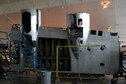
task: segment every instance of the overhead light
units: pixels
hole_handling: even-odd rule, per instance
[[[112,26],[108,26],[107,29],[109,31],[113,30],[112,29]]]
[[[107,8],[110,3],[110,0],[101,0],[100,3],[103,7],[103,8]]]

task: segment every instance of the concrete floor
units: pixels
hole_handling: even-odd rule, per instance
[[[111,83],[111,81],[109,80],[104,81],[106,80],[86,80],[75,82],[68,81],[66,82],[62,81],[57,84],[126,84],[126,80],[124,79],[120,79],[116,82]],[[54,82],[53,84],[55,84]]]
[[[16,80],[18,79],[14,80],[9,80],[1,79],[0,82],[0,84],[38,84],[40,83],[35,83],[37,82],[33,79],[20,79]]]
[[[88,79],[83,80],[77,79],[79,80],[75,79],[69,79],[65,77],[61,79],[56,83],[55,83],[53,80],[51,84],[122,84],[126,84],[126,79],[122,77],[118,78],[118,81],[114,82],[116,83],[111,83],[111,80],[113,77],[109,75],[107,76],[108,75],[105,76],[106,80],[104,79],[90,79],[86,80]],[[40,76],[41,75],[32,77],[33,75],[32,73],[32,76],[29,76],[28,74],[24,76],[25,75],[21,76],[20,74],[20,78],[17,74],[16,72],[15,74],[13,73],[11,74],[10,72],[10,76],[9,74],[7,79],[0,79],[0,84],[43,84],[41,80]]]
[[[42,81],[38,80],[29,78],[24,78],[26,79],[22,79],[10,80],[0,79],[0,84],[44,84],[40,82]],[[113,84],[109,81],[111,80],[103,81],[105,80],[85,80],[76,82],[75,80],[68,80],[66,81],[61,81],[57,82],[57,83],[58,84]],[[112,83],[115,84],[126,84],[126,80],[123,78],[119,79],[118,79],[117,83]],[[56,84],[56,83],[52,83],[52,84]],[[74,82],[73,83],[73,81],[74,81]]]

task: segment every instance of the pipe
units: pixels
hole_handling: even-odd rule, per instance
[[[58,53],[59,55],[58,50],[59,46],[57,46],[56,49],[56,81],[59,81],[58,70]]]

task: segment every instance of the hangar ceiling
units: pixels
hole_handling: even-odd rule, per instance
[[[3,13],[1,14],[6,13],[8,13],[20,11],[21,9],[32,8],[46,8],[51,7],[62,6],[75,4],[90,3],[95,2],[97,5],[100,0],[0,0],[0,14]]]
[[[14,3],[12,2],[22,1],[20,0],[0,0],[0,5],[3,4],[5,4],[9,2]]]
[[[39,9],[45,8],[58,7],[62,7],[72,5],[84,5],[84,7],[87,7],[88,11],[91,15],[93,20],[93,24],[98,24],[99,28],[102,29],[100,28],[105,28],[109,26],[113,28],[113,30],[115,30],[119,32],[121,39],[126,39],[125,29],[126,25],[125,21],[126,17],[126,10],[125,12],[126,7],[125,2],[126,4],[126,0],[111,0],[111,4],[110,4],[109,8],[108,8],[105,10],[104,11],[100,5],[100,1],[102,0],[0,0],[0,14],[5,14],[5,18],[6,17],[11,20],[6,14],[11,13],[18,12],[22,9],[36,8]],[[101,26],[99,26],[99,24],[104,24]]]

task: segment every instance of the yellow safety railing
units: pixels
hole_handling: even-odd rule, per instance
[[[80,45],[80,46],[74,46],[74,45],[58,46],[56,47],[56,81],[59,81],[59,76],[58,73],[59,73],[59,70],[58,69],[59,67],[58,64],[59,64],[59,62],[58,59],[60,59],[58,57],[59,52],[58,52],[59,48],[98,47],[98,46],[105,46],[105,45]],[[105,58],[105,59],[107,59]],[[106,61],[106,60],[105,61]]]

